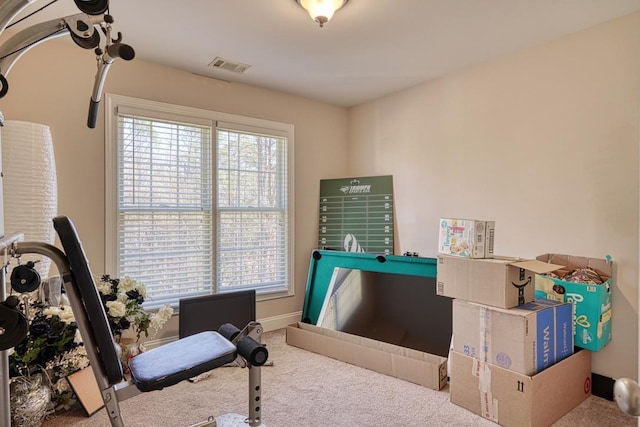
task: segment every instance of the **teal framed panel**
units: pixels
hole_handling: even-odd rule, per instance
[[[302,316],[302,321],[313,324],[317,323],[333,273],[335,268],[352,269],[380,273],[384,273],[431,278],[435,279],[437,274],[437,259],[394,255],[379,255],[368,253],[357,253],[327,250],[314,250],[311,255]]]

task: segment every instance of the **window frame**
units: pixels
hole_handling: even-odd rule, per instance
[[[231,126],[238,131],[262,129],[266,133],[285,137],[287,141],[287,244],[288,255],[287,264],[288,272],[287,289],[275,291],[267,289],[262,291],[257,287],[256,297],[258,301],[286,297],[294,295],[295,287],[294,216],[294,126],[290,124],[220,112],[107,93],[104,97],[105,119],[105,270],[113,277],[119,277],[118,222],[118,109],[130,112],[135,111],[153,118],[190,123],[211,123],[212,148],[211,159],[213,214],[214,254],[213,263],[217,258],[217,225],[215,219],[218,215],[216,203],[217,179],[216,172],[217,123],[224,123],[225,128]],[[211,294],[218,294],[218,283],[212,283]],[[214,281],[216,276],[214,264]],[[177,298],[174,304],[177,308]]]

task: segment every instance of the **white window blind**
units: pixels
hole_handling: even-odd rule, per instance
[[[288,156],[287,137],[276,132],[218,122],[217,129],[216,170],[217,182],[216,201],[217,248],[216,255],[217,292],[253,288],[264,291],[287,291],[289,279],[289,263]]]
[[[148,292],[145,307],[151,309],[167,304],[177,307],[178,299],[244,289],[255,289],[260,299],[293,295],[293,166],[293,125],[138,99],[107,93],[105,104],[107,115],[105,158],[106,181],[105,272],[115,277],[129,276],[145,284]]]
[[[179,298],[211,294],[213,286],[213,228],[211,126],[169,120],[125,113],[121,111],[117,117],[118,138],[117,227],[117,245],[120,277],[127,275],[145,284],[150,297],[146,305],[152,307],[168,303],[176,303]]]

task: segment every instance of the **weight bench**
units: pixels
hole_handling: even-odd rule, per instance
[[[258,322],[252,322],[241,330],[230,324],[225,324],[217,331],[203,332],[177,340],[142,353],[130,361],[131,380],[125,380],[120,359],[109,325],[106,313],[91,273],[88,262],[73,224],[69,218],[62,216],[53,219],[53,224],[65,252],[45,243],[21,242],[15,245],[15,254],[36,253],[50,257],[56,264],[82,337],[92,369],[102,396],[112,426],[125,426],[120,411],[119,402],[149,391],[160,390],[227,364],[234,362],[241,367],[247,367],[249,372],[249,417],[243,417],[237,414],[225,414],[217,420],[210,418],[197,426],[222,426],[222,422],[232,422],[235,426],[241,420],[250,426],[261,426],[261,384],[260,367],[268,360],[268,351],[260,342],[262,327]]]

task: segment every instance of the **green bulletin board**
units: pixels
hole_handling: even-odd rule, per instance
[[[322,180],[320,181],[319,228],[318,248],[323,249],[330,249],[351,252],[360,252],[386,254],[394,254],[393,201],[393,187],[392,176],[375,176]]]

